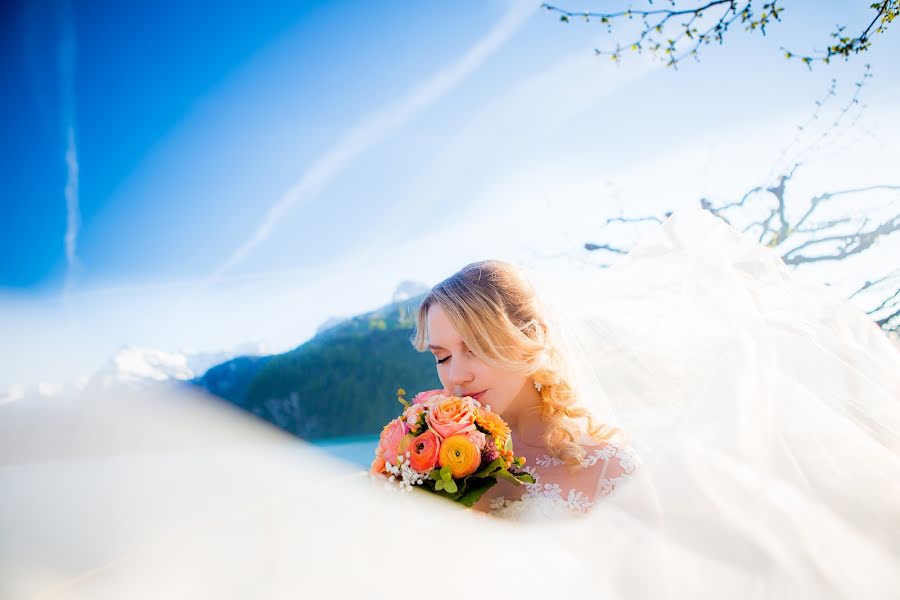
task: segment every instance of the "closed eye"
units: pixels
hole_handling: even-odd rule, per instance
[[[437,364],[441,364],[447,361],[452,355],[451,355],[441,359],[437,360],[436,362]],[[475,356],[474,352],[470,350],[467,350],[468,354]]]

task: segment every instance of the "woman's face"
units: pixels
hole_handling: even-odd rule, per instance
[[[437,372],[444,389],[454,395],[463,396],[485,392],[476,398],[484,405],[489,405],[493,411],[502,414],[522,396],[529,381],[529,377],[523,373],[498,369],[490,366],[477,357],[467,346],[450,322],[439,305],[433,303],[427,310],[427,329],[430,349],[436,360]]]

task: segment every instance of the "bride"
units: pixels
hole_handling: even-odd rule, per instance
[[[508,520],[548,524],[559,517],[582,513],[577,544],[582,569],[601,569],[607,597],[673,597],[900,598],[900,351],[863,312],[822,284],[807,281],[790,272],[778,255],[703,209],[684,209],[674,214],[608,271],[565,275],[555,270],[523,269],[496,260],[470,264],[433,288],[419,308],[414,346],[432,352],[444,391],[475,396],[510,421],[516,454],[524,454],[537,482],[517,490],[512,483],[497,483],[474,508]],[[551,531],[562,537],[562,522],[554,522]]]
[[[516,455],[526,457],[526,469],[536,481],[519,487],[502,478],[472,508],[490,514],[520,520],[588,510],[598,498],[611,492],[620,481],[633,472],[639,460],[631,449],[611,440],[625,433],[620,429],[596,423],[590,411],[580,405],[557,334],[552,328],[533,286],[515,265],[493,259],[470,264],[432,288],[419,306],[414,346],[420,351],[430,350],[435,357],[437,373],[446,394],[471,396],[507,421]]]
[[[678,210],[611,269],[574,274],[492,261],[471,265],[434,287],[418,313],[415,348],[432,351],[445,390],[478,397],[510,422],[516,454],[524,454],[537,482],[517,488],[498,482],[472,511],[430,493],[407,493],[241,413],[174,387],[162,395],[90,394],[62,418],[65,402],[30,423],[14,404],[0,407],[3,453],[0,468],[0,596],[23,598],[392,598],[530,597],[626,599],[699,598],[759,599],[900,598],[900,351],[863,312],[825,286],[791,273],[774,251],[753,241],[705,210]]]

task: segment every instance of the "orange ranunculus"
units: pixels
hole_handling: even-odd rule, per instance
[[[415,438],[409,446],[410,455],[410,466],[415,470],[421,473],[433,468],[437,461],[441,444],[440,440],[432,430],[427,430]]]
[[[452,435],[476,430],[475,423],[475,409],[474,400],[468,397],[462,398],[455,396],[449,396],[435,402],[430,408],[426,419],[430,428],[434,430],[440,437],[445,439]]]
[[[481,452],[472,440],[464,433],[450,436],[443,440],[439,450],[438,463],[449,468],[454,478],[464,477],[476,471],[481,464]]]

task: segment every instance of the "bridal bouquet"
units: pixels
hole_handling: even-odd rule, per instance
[[[411,491],[415,485],[470,507],[501,477],[517,485],[536,482],[532,475],[521,470],[526,458],[514,456],[509,427],[501,417],[470,396],[454,396],[441,389],[421,392],[414,397],[411,405],[404,397],[406,392],[400,387],[397,398],[405,407],[403,413],[384,426],[370,470],[373,475],[390,475],[388,482],[398,481],[402,490]]]

